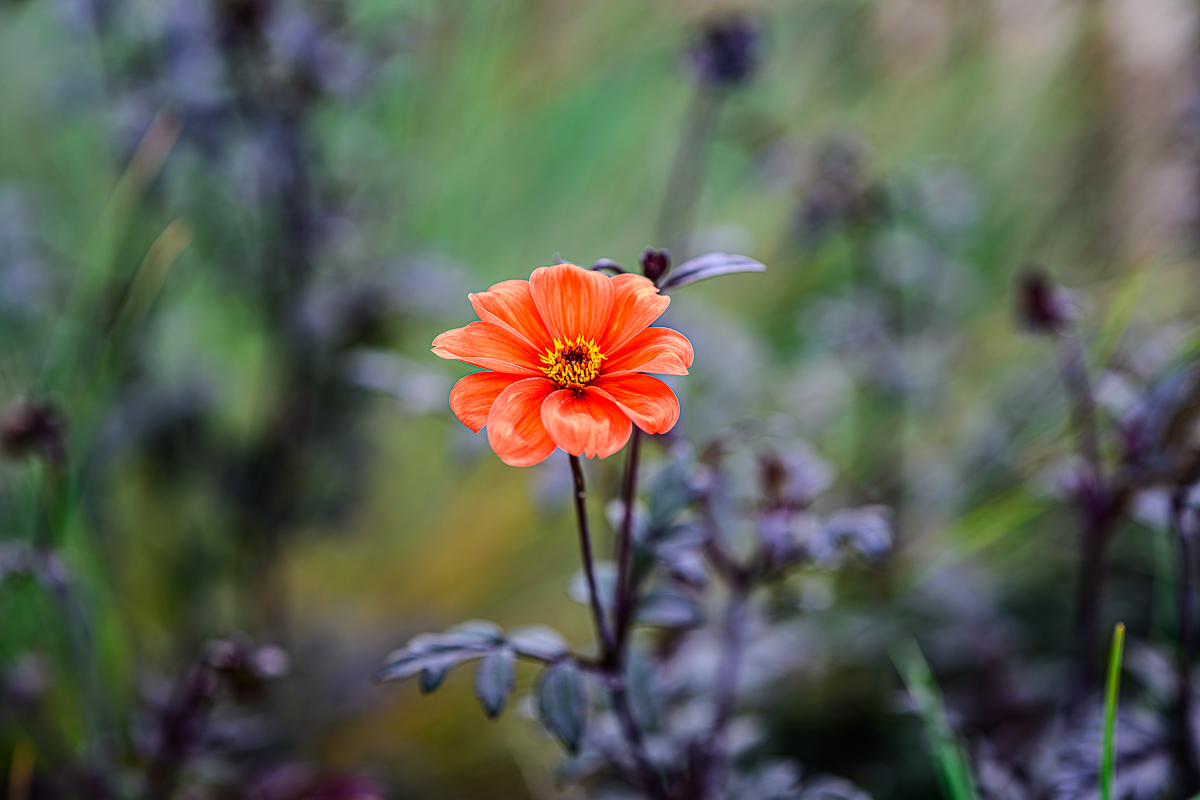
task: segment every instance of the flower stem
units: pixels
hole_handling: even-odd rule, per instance
[[[1195,612],[1193,599],[1192,578],[1193,563],[1192,538],[1185,526],[1185,502],[1189,486],[1179,485],[1173,493],[1171,511],[1171,524],[1180,548],[1179,572],[1178,647],[1176,666],[1176,693],[1174,715],[1175,732],[1172,738],[1176,776],[1184,796],[1191,797],[1200,792],[1200,764],[1197,760],[1195,738],[1190,724],[1194,705],[1194,696],[1191,676],[1194,641]]]
[[[594,558],[586,505],[586,487],[579,457],[571,454],[570,459],[575,485],[575,505],[580,538],[582,559],[589,592],[591,606],[602,655],[602,659],[607,661],[613,652],[613,641],[602,605],[595,575]]]
[[[683,257],[687,257],[703,182],[707,150],[719,118],[724,93],[702,83],[697,89],[687,110],[679,143],[673,160],[657,228],[660,246],[668,245]]]
[[[610,690],[614,710],[630,748],[644,790],[657,800],[664,800],[669,796],[660,778],[659,774],[647,755],[639,726],[632,712],[623,675],[615,675]]]
[[[716,797],[725,781],[730,759],[725,733],[734,712],[738,675],[745,635],[745,611],[750,589],[750,582],[741,576],[731,581],[729,598],[726,610],[721,657],[715,681],[712,728],[709,735],[708,750],[711,759],[705,782],[705,797]]]
[[[1074,429],[1080,456],[1094,472],[1094,477],[1098,480],[1103,479],[1103,466],[1101,460],[1094,396],[1086,362],[1086,352],[1079,335],[1071,336],[1060,335],[1056,337],[1057,350],[1062,378],[1071,402],[1071,422]]]
[[[601,662],[615,713],[629,747],[645,792],[658,800],[664,800],[668,796],[656,771],[646,752],[640,729],[630,707],[624,678],[617,659],[614,640],[608,628],[595,577],[594,558],[586,507],[586,488],[581,463],[578,456],[570,455],[570,461],[575,483],[575,504],[580,537],[582,558],[589,591],[590,602],[601,647]]]
[[[630,576],[633,545],[632,532],[640,456],[641,432],[635,425],[631,437],[623,496],[623,516],[618,549],[618,570],[615,591],[615,642],[614,661],[618,669],[622,665],[632,617],[634,588]]]
[[[1076,490],[1076,501],[1082,520],[1080,566],[1073,635],[1072,682],[1068,697],[1069,711],[1077,711],[1086,696],[1094,687],[1095,677],[1092,665],[1099,636],[1098,621],[1103,594],[1105,553],[1113,526],[1118,517],[1119,506],[1113,501],[1111,484],[1105,472],[1101,456],[1093,390],[1087,368],[1085,348],[1079,336],[1058,335],[1056,343],[1062,378],[1071,406],[1071,421],[1079,456],[1087,468],[1086,485]]]

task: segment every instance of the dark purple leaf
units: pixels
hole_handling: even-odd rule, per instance
[[[537,660],[548,661],[553,661],[565,655],[569,649],[568,643],[561,633],[551,628],[541,625],[532,625],[511,630],[508,635],[507,640],[519,655]]]
[[[737,273],[762,272],[766,270],[765,265],[749,257],[718,252],[713,252],[698,257],[683,263],[673,270],[662,285],[662,289],[676,288],[718,276]]]
[[[506,646],[489,654],[477,664],[474,679],[474,688],[476,696],[489,719],[495,719],[501,713],[514,686],[515,652]]]
[[[418,684],[422,694],[430,694],[437,690],[443,682],[449,671],[449,666],[433,669],[427,668],[421,671]]]
[[[471,620],[455,626],[442,633],[422,633],[412,638],[404,647],[392,652],[374,676],[376,681],[400,680],[427,670],[433,673],[446,670],[464,661],[484,656],[496,649],[503,642],[501,629],[492,623],[475,620]]]
[[[702,623],[704,618],[703,613],[697,605],[687,598],[671,590],[662,589],[650,592],[643,598],[638,607],[636,619],[640,624],[671,628],[693,627]]]
[[[537,685],[536,690],[539,711],[542,722],[559,740],[572,755],[578,752],[586,728],[587,700],[583,679],[574,664],[565,661],[551,667],[542,673]]]

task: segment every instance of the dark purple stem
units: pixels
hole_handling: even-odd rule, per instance
[[[1103,521],[1094,509],[1082,509],[1085,521],[1081,536],[1081,555],[1073,643],[1072,686],[1070,697],[1071,705],[1076,709],[1093,687],[1094,677],[1093,661],[1096,651],[1099,611],[1103,594],[1103,571],[1108,529],[1107,523]]]
[[[630,578],[633,544],[632,531],[637,490],[638,470],[640,458],[641,430],[634,426],[631,438],[623,495],[623,515],[618,550],[618,570],[616,586],[615,633],[616,640],[614,658],[615,667],[622,668],[632,617],[634,588]]]
[[[1176,664],[1177,695],[1175,712],[1173,745],[1176,774],[1184,797],[1192,797],[1200,792],[1200,763],[1197,758],[1195,739],[1191,724],[1194,702],[1194,695],[1191,677],[1194,642],[1195,614],[1192,584],[1193,556],[1192,539],[1185,526],[1185,504],[1188,486],[1180,485],[1172,495],[1171,524],[1179,545],[1180,552],[1179,569],[1179,609],[1178,648]]]
[[[640,728],[632,712],[623,676],[614,673],[609,689],[614,711],[618,719],[634,760],[643,789],[657,800],[665,800],[669,797],[658,772],[650,760],[646,751]]]
[[[591,606],[603,660],[608,661],[613,651],[613,641],[602,605],[595,575],[594,558],[586,505],[586,486],[579,457],[571,454],[570,459],[575,485],[575,505],[580,538],[582,559],[589,592]]]
[[[1071,403],[1071,422],[1079,454],[1088,469],[1076,491],[1076,500],[1083,522],[1080,543],[1080,569],[1074,629],[1069,709],[1076,710],[1094,686],[1093,662],[1098,638],[1099,614],[1103,596],[1105,554],[1113,525],[1119,517],[1118,507],[1101,459],[1094,397],[1086,363],[1086,352],[1079,336],[1058,335],[1055,340],[1063,382]]]
[[[732,557],[726,548],[710,497],[705,497],[702,509],[705,525],[704,551],[713,568],[728,583],[730,595],[725,615],[720,660],[715,677],[712,725],[705,743],[705,751],[708,761],[702,773],[701,798],[717,797],[726,780],[730,756],[726,739],[726,730],[735,710],[737,682],[744,641],[745,610],[755,579],[761,574],[752,567],[745,567]]]
[[[1085,348],[1079,336],[1056,336],[1056,348],[1060,363],[1061,374],[1072,405],[1071,418],[1080,455],[1093,471],[1094,478],[1098,483],[1103,477],[1103,467],[1100,456],[1099,437],[1096,420],[1094,395],[1087,369]]]
[[[735,709],[737,683],[744,642],[745,610],[751,586],[750,581],[740,574],[731,583],[723,634],[721,660],[718,666],[714,691],[713,721],[708,743],[707,751],[711,760],[705,777],[703,797],[716,797],[725,782],[730,760],[726,731]]]
[[[589,591],[590,602],[601,647],[600,662],[603,667],[614,710],[628,744],[645,791],[655,798],[666,800],[667,796],[657,773],[646,752],[640,729],[629,705],[624,679],[615,656],[615,644],[607,624],[595,577],[594,559],[586,506],[586,487],[580,459],[572,454],[570,458],[575,484],[575,504],[580,535],[582,558]]]
[[[206,666],[197,665],[190,668],[182,681],[176,688],[168,705],[163,711],[160,719],[155,751],[147,768],[144,800],[167,800],[173,795],[181,772],[193,750],[202,738],[207,720],[212,707],[215,688],[215,678]]]

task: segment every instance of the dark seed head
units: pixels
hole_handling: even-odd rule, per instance
[[[715,19],[703,26],[698,43],[693,52],[693,57],[698,67],[702,80],[713,85],[731,87],[743,84],[751,78],[759,65],[760,53],[760,36],[756,26],[746,16],[732,15]]]

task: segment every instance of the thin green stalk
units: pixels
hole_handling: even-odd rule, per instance
[[[940,692],[929,667],[915,641],[910,641],[893,650],[892,657],[919,712],[931,750],[937,775],[946,800],[978,800],[976,785],[966,753],[950,726]]]
[[[1109,661],[1105,696],[1103,749],[1100,770],[1100,784],[1101,800],[1111,800],[1112,795],[1115,727],[1125,629],[1124,623],[1117,623],[1115,627]]]

